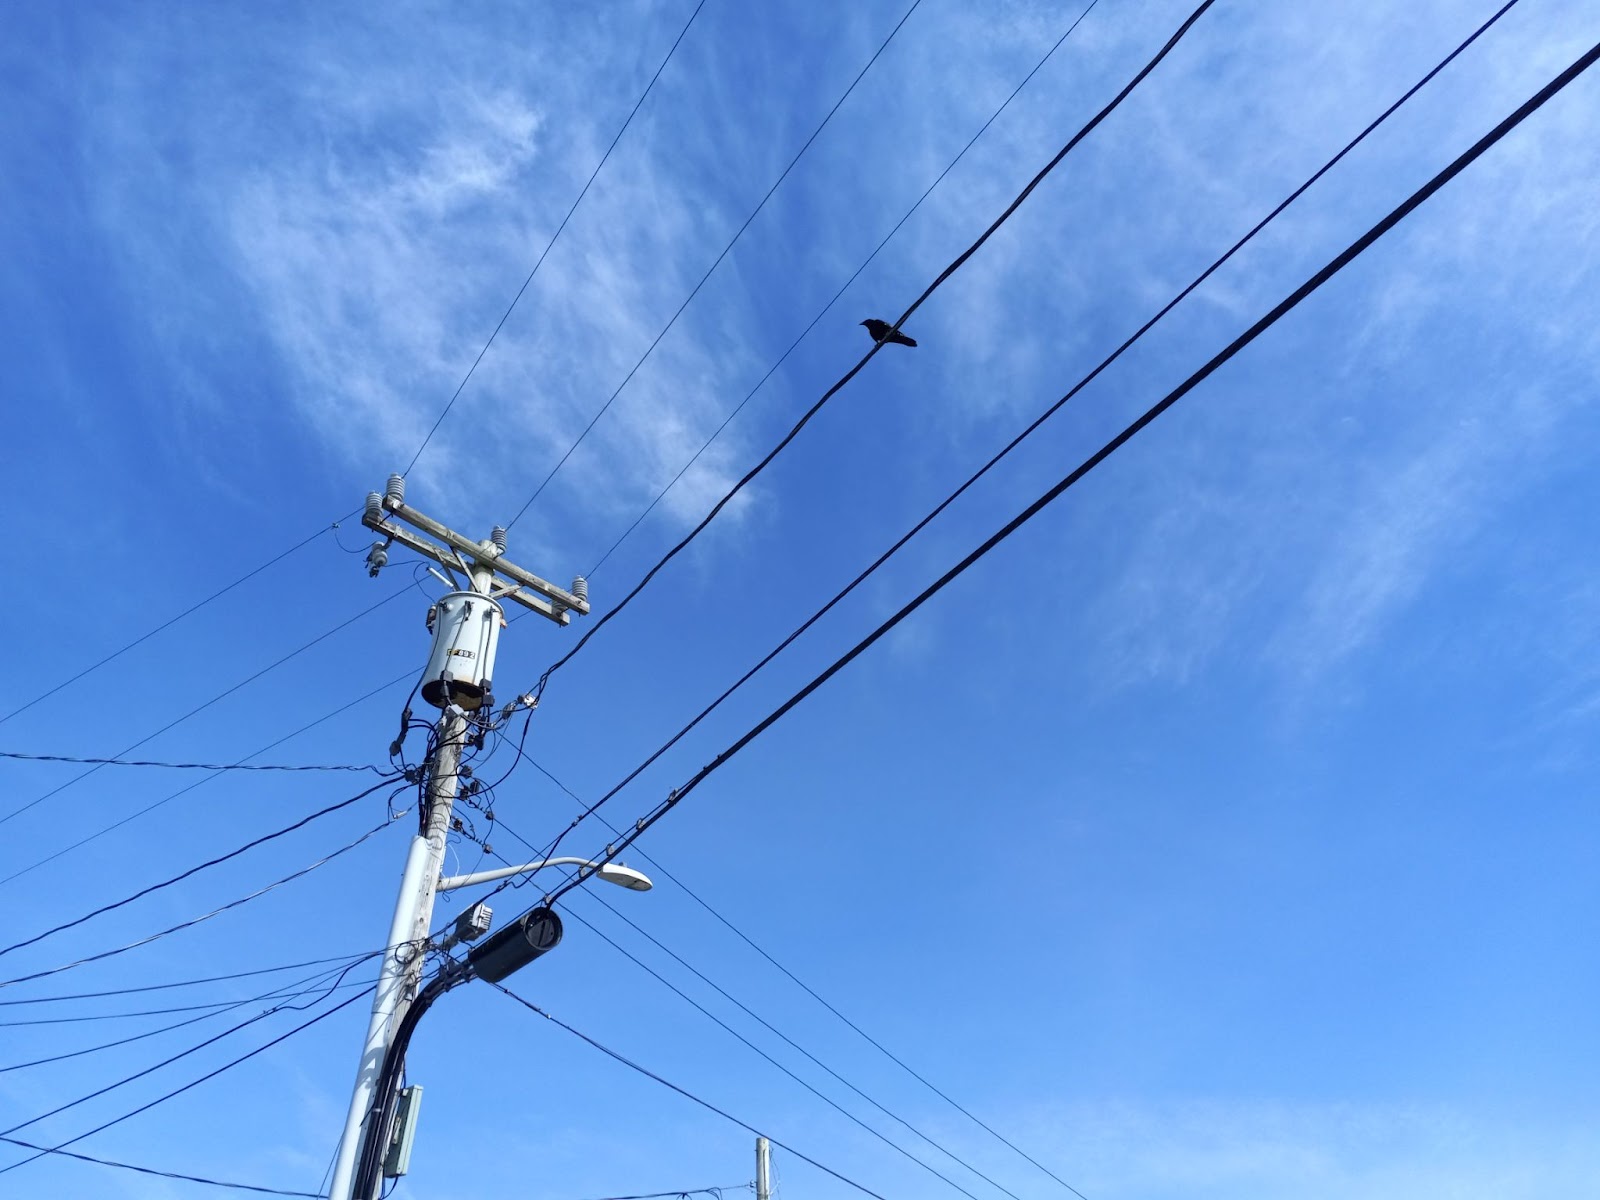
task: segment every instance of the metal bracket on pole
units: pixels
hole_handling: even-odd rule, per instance
[[[572,591],[551,583],[506,560],[503,549],[488,540],[474,542],[403,503],[403,480],[392,476],[385,494],[370,493],[361,524],[386,538],[403,545],[449,569],[462,570],[471,577],[480,572],[504,576],[511,584],[496,586],[494,597],[509,599],[561,625],[569,624],[571,612],[586,616],[590,611],[586,584],[576,580]],[[399,521],[429,536],[418,536]]]

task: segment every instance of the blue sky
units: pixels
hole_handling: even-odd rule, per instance
[[[1597,1178],[1595,872],[1600,573],[1593,549],[1600,78],[1584,77],[1129,446],[711,778],[640,846],[926,1077],[1093,1199],[1576,1195]],[[677,1],[596,5],[82,5],[18,7],[0,55],[0,246],[13,589],[0,628],[18,652],[0,703],[7,713],[349,512],[410,460],[693,8]],[[1094,364],[1494,10],[1486,1],[1253,6],[1225,0],[907,326],[920,348],[879,354],[757,482],[551,683],[527,748],[585,799],[610,787]],[[478,536],[522,507],[910,4],[708,3],[408,481],[410,502]],[[512,560],[555,580],[590,570],[1078,14],[1080,6],[923,0],[749,230],[511,535]],[[606,809],[631,821],[1203,361],[1599,38],[1600,14],[1575,0],[1526,0],[1034,438]],[[427,637],[408,561],[369,581],[349,521],[86,678],[0,725],[0,750],[110,756],[388,596],[391,601],[139,748],[139,758],[231,763],[405,674],[406,679],[261,755],[272,763],[381,763]],[[419,1032],[409,1067],[427,1096],[406,1196],[571,1200],[749,1180],[752,1139],[476,984],[443,999]],[[1186,4],[1103,0],[590,585],[604,612],[868,345],[859,319],[895,316],[1188,15]],[[818,1102],[571,919],[563,946],[512,982],[573,1025],[888,1197],[957,1193]],[[847,1108],[987,1199],[1002,1194],[914,1141],[700,984],[595,901],[603,898],[868,1093],[1025,1199],[1067,1193],[884,1059],[667,882],[647,895],[576,896],[571,906]],[[314,1192],[332,1152],[366,1018],[359,1002],[219,1078],[73,1147],[165,1169]],[[130,987],[359,952],[381,943],[408,834],[404,819],[306,877],[151,946],[0,992],[0,1001]],[[232,773],[3,885],[9,929],[28,937],[353,794],[371,775]],[[231,901],[343,848],[385,819],[382,793],[191,880],[5,958],[5,979],[113,948]],[[191,773],[105,768],[6,822],[15,871],[197,781]],[[3,1129],[221,1032],[227,1017],[48,1066],[0,1074]],[[15,1136],[53,1143],[120,1115],[291,1028],[285,1013]],[[208,1190],[66,1161],[38,1161],[0,1184],[36,1196],[180,1197]],[[158,1027],[170,1015],[5,1028],[0,1067]],[[0,1009],[0,1022],[248,999],[271,980]],[[504,825],[541,844],[572,817],[574,802],[528,766],[499,791]],[[505,633],[497,677],[525,687],[582,631],[523,621]],[[7,762],[6,813],[66,782],[79,767]],[[778,1150],[788,1200],[858,1194]]]

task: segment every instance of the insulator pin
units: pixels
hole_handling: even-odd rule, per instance
[[[490,541],[501,554],[505,554],[507,547],[507,534],[505,528],[497,525],[492,529],[490,536]]]
[[[366,497],[365,510],[365,517],[370,520],[381,520],[383,516],[383,498],[378,492],[369,492]]]
[[[388,477],[384,497],[385,506],[394,507],[404,503],[405,489],[405,480],[403,475],[397,474],[392,474]]]

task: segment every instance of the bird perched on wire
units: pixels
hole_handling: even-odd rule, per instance
[[[888,323],[875,318],[871,318],[861,322],[868,330],[875,341],[903,345],[914,348],[918,344],[915,340],[892,328]]]

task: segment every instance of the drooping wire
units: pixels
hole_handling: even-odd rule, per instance
[[[380,767],[370,765],[228,764],[136,760],[121,758],[94,758],[6,751],[0,751],[0,758],[31,761],[64,763],[83,765],[120,766],[189,770],[207,770],[217,772],[242,771],[271,772],[369,772],[384,773]]]
[[[715,771],[965,571],[1032,519],[1373,245],[1379,239],[1545,103],[1600,59],[1599,43],[1574,62],[1293,291],[1192,374],[897,611],[692,776],[595,859],[595,868],[581,868],[573,879],[545,897],[545,904],[552,904],[568,891],[592,878],[599,866],[611,861]]]
[[[856,1095],[935,1149],[1013,1200],[1022,1200],[1017,1194],[884,1105],[817,1057],[691,964],[680,955],[640,926],[597,892],[586,892],[590,899],[599,904],[705,984]],[[595,930],[599,935],[674,991],[679,990],[600,931]],[[579,914],[572,913],[585,927],[595,928]],[[694,1000],[683,997],[696,1007],[700,1007]]]
[[[335,975],[342,977],[342,971],[325,971],[301,981],[257,996],[242,999],[188,1007],[209,1010],[176,1022],[107,1042],[45,1057],[6,1065],[0,1068],[2,1074],[81,1057],[124,1046],[211,1019],[250,1005],[278,999],[294,1000],[322,990],[325,995],[352,987],[366,987],[370,981],[360,980],[353,983],[335,982],[324,990],[321,982]],[[99,1020],[148,1015],[128,1013],[124,1014],[100,1014],[92,1017],[64,1018],[60,1020]],[[179,1008],[164,1011],[177,1012],[186,1010]],[[359,964],[351,962],[346,969]]]
[[[1022,90],[1056,53],[1078,26],[1096,6],[1099,0],[1091,0],[980,127],[838,289],[696,451],[604,553],[586,575],[591,579],[622,544],[649,515],[761,389],[910,219],[983,135],[1006,110]]]
[[[621,945],[568,906],[566,912],[574,919],[722,1029],[787,1077],[864,1131],[971,1200],[979,1200],[975,1194],[866,1122],[778,1060]],[[926,1140],[957,1161],[962,1161],[930,1139]],[[993,1185],[1016,1200],[1016,1195],[998,1184]],[[994,1182],[972,1168],[968,1168],[990,1183]]]
[[[1184,299],[1189,296],[1270,223],[1484,33],[1518,1],[1510,0],[1368,125],[1158,311],[941,502],[711,702],[677,732],[590,807],[598,808],[628,785],[886,563],[894,555],[1074,397],[1097,378]],[[573,820],[572,829],[588,815],[587,811]]]
[[[767,1138],[772,1144],[856,1190],[877,1200],[887,1200],[883,1196],[799,1150],[772,1134],[766,1133],[650,1070],[642,1065],[585,1034],[496,981],[492,986],[515,1001],[620,1063],[662,1085],[750,1133]]]
[[[312,872],[359,846],[391,824],[392,817],[370,829],[351,842],[310,864],[246,895],[202,914],[126,944],[47,969],[1,981],[0,988],[8,987],[53,975],[91,963],[100,961],[152,943],[167,936],[195,926],[256,899]]]
[[[0,1136],[0,1141],[19,1147],[95,1165],[178,1181],[195,1183],[217,1188],[286,1197],[304,1197],[310,1200],[325,1200],[325,1193],[287,1190],[160,1169],[85,1154],[56,1147],[45,1147],[22,1139]]]
[[[83,837],[78,840],[23,867],[0,879],[0,886],[26,875],[142,817],[221,776],[224,772],[217,772],[194,782]],[[413,676],[415,672],[407,672],[326,713],[312,721],[241,758],[238,763],[244,763],[293,739]]]
[[[631,1196],[622,1196],[598,1198],[598,1200],[664,1200],[674,1197],[684,1200],[693,1195],[710,1195],[720,1200],[725,1192],[737,1190],[753,1190],[753,1185],[749,1183],[744,1184],[676,1190]]]
[[[1075,1188],[1016,1144],[974,1114],[891,1051],[858,1024],[852,1020],[781,962],[743,930],[712,905],[680,878],[662,864],[658,858],[654,857],[635,845],[634,849],[640,859],[650,867],[653,875],[657,875],[674,884],[692,900],[732,932],[775,968],[876,1049],[908,1074],[975,1124],[1034,1166],[1049,1176],[1063,1187],[1081,1196]],[[582,808],[588,807],[585,801],[561,780],[530,755],[526,754],[520,743],[512,748],[517,752],[518,760],[527,762]],[[621,831],[600,813],[595,813],[595,817],[615,836],[621,836]],[[502,822],[502,826],[515,838],[532,849],[531,844]],[[599,901],[604,904],[620,917],[621,913],[602,899]],[[677,958],[673,952],[656,942],[661,949]],[[686,963],[682,964],[699,976],[700,973]],[[718,986],[707,979],[707,983],[714,988]],[[848,1081],[840,1080],[855,1089]],[[729,996],[730,1000],[737,1004],[740,1003]],[[540,857],[550,857],[547,852]],[[639,932],[649,937],[641,928]]]
[[[320,527],[310,535],[210,595],[186,608],[171,618],[51,688],[35,696],[26,703],[0,717],[0,725],[5,723],[109,663],[175,624],[183,620],[309,544],[340,523],[336,521],[330,526]],[[361,510],[356,510],[340,520],[356,515]]]
[[[303,828],[325,816],[341,811],[389,785],[391,781],[386,779],[353,796],[322,808],[284,827],[256,838],[229,852],[202,862],[160,882],[149,885],[121,899],[101,906],[72,920],[66,921],[23,940],[0,948],[0,957],[34,944],[54,935],[79,926],[94,918],[116,910],[158,891],[165,889],[204,871],[227,862],[255,848]]]
[[[515,526],[630,382],[728,255],[797,164],[918,7],[923,0],[914,0],[907,10],[783,170],[642,355],[506,526],[508,531]]]
[[[862,1099],[961,1166],[1014,1200],[1021,1200],[1014,1193],[885,1106],[784,1033],[638,925],[598,894],[586,893],[595,901],[777,1037]],[[971,1193],[927,1163],[898,1145],[848,1111],[751,1042],[569,907],[569,914],[603,939],[616,950],[786,1075],[868,1132],[969,1197]],[[501,827],[513,838],[531,851],[537,851],[530,841],[502,820]],[[569,880],[573,873],[564,871]]]
[[[38,1153],[0,1169],[2,1174],[26,1165],[48,1154],[56,1154],[73,1144],[151,1109],[247,1061],[376,991],[375,986],[356,993],[268,1042],[193,1080],[157,1098],[74,1137],[50,1147],[36,1147]]]
[[[708,526],[745,486],[764,470],[800,432],[823,406],[861,371],[885,343],[879,339],[862,358],[822,394],[782,438],[715,503],[705,517],[652,566],[622,599],[586,630],[574,646],[541,674],[532,694],[541,697],[551,675],[572,659],[587,643],[649,585],[655,576]],[[895,331],[947,280],[966,263],[1011,216],[1053,170],[1157,67],[1215,0],[1203,0],[1153,58],[1102,109],[1074,134],[974,242],[944,268],[892,325]]]
[[[296,1005],[286,1001],[271,1007],[209,1038],[148,1067],[33,1117],[0,1131],[0,1136],[11,1135],[29,1126],[106,1094],[129,1083],[133,1082],[201,1050],[237,1032],[285,1010],[304,1011],[320,1003],[332,994],[333,987],[320,989],[322,994],[305,1004]],[[358,964],[352,963],[337,974],[334,987]]]
[[[178,1013],[209,1012],[223,1011],[242,1003],[275,998],[292,994],[301,987],[301,983],[291,983],[273,989],[256,997],[248,998],[244,1001],[232,1000],[219,1000],[153,1009],[117,1011],[45,1018],[11,1019],[0,1021],[0,1027],[16,1027],[77,1024],[134,1019]],[[320,978],[337,972],[340,968],[336,967],[319,973],[311,978]],[[348,965],[352,961],[365,961],[369,955],[350,960],[340,960],[342,965]]]
[[[122,758],[146,743],[178,726],[236,692],[275,670],[334,635],[409,592],[416,585],[408,584],[402,588],[236,683],[158,729],[117,752],[112,758]],[[1,825],[103,769],[104,764],[93,766],[27,803],[0,817]]]
[[[402,475],[409,474],[452,408],[549,254],[650,93],[704,6],[706,0],[699,0],[671,46],[566,213],[460,383],[429,431]]]
[[[40,997],[0,999],[0,1006],[12,1006],[73,1001],[121,996],[196,986],[291,971],[306,967],[347,962],[352,959],[365,960],[387,953],[387,948],[364,952],[358,955],[344,955],[231,973],[163,983],[133,986],[99,991]]]

